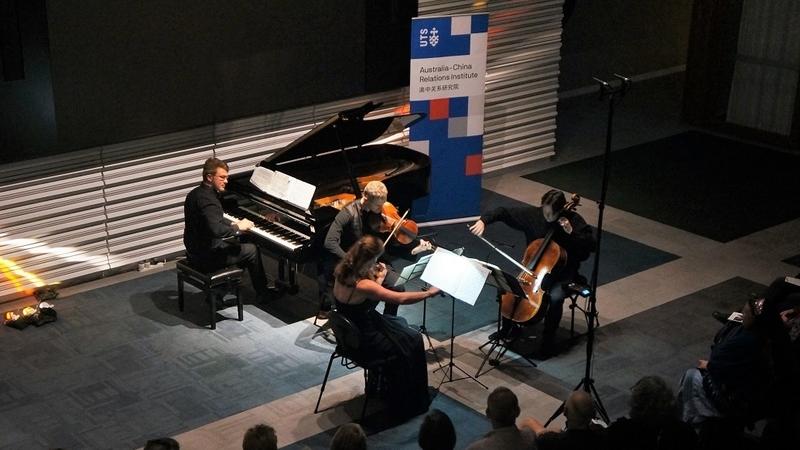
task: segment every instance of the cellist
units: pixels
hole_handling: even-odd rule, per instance
[[[318,284],[321,308],[318,318],[326,318],[326,313],[330,308],[330,290],[333,279],[333,269],[353,244],[365,235],[373,235],[385,239],[380,230],[376,229],[375,224],[381,222],[380,217],[389,194],[386,185],[379,181],[370,181],[363,189],[362,197],[345,206],[336,216],[327,233],[324,242],[324,251],[321,259],[318,263]],[[403,249],[415,255],[423,251],[434,248],[429,242],[418,238],[416,247]],[[397,274],[389,269],[384,282],[384,287],[396,290],[403,291],[402,287],[393,289],[392,285],[397,279]],[[397,304],[386,304],[383,314],[396,315],[397,309]],[[388,248],[394,241],[390,241],[386,244]]]
[[[528,243],[545,236],[549,230],[554,229],[552,240],[567,251],[567,262],[544,281],[543,286],[549,304],[545,315],[542,342],[535,354],[539,359],[545,359],[556,354],[555,335],[561,319],[564,300],[567,295],[564,286],[576,279],[581,262],[585,261],[595,249],[596,241],[592,229],[577,212],[565,208],[567,202],[564,193],[559,190],[553,189],[544,194],[541,200],[541,207],[532,206],[512,207],[498,207],[481,215],[480,219],[468,228],[473,234],[481,236],[487,225],[497,221],[502,222],[512,228],[523,232]],[[503,317],[500,338],[508,340],[515,339],[521,330],[517,323]]]

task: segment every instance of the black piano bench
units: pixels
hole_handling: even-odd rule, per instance
[[[184,282],[202,290],[209,305],[210,329],[216,329],[216,313],[217,309],[214,297],[214,290],[220,290],[224,288],[225,292],[235,293],[239,321],[243,321],[243,305],[240,293],[240,284],[244,270],[236,266],[231,266],[212,272],[203,272],[191,266],[186,259],[176,261],[178,288],[179,310],[184,312]]]

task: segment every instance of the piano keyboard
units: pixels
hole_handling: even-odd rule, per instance
[[[310,237],[304,235],[288,227],[276,222],[260,222],[252,226],[254,227],[247,231],[290,250],[294,251],[303,246],[305,242],[309,241]],[[224,218],[232,222],[243,220],[227,213],[223,213]]]

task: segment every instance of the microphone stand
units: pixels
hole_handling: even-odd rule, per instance
[[[601,239],[603,232],[603,220],[609,176],[614,109],[615,103],[622,99],[632,84],[630,78],[615,73],[614,76],[619,82],[615,87],[609,82],[596,78],[592,78],[600,84],[599,100],[608,99],[608,112],[605,147],[603,159],[603,173],[600,199],[598,205],[599,212],[598,217],[596,247],[591,282],[591,290],[589,301],[585,372],[584,377],[579,383],[574,390],[582,388],[592,396],[597,412],[605,422],[609,424],[609,417],[601,401],[592,377],[592,362],[595,337],[595,321],[597,317],[596,296],[600,256]],[[564,401],[545,424],[546,427],[557,417],[563,413],[565,405]]]

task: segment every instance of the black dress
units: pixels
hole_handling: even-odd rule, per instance
[[[430,401],[428,393],[427,366],[423,340],[420,333],[409,327],[404,318],[383,315],[374,310],[378,301],[367,300],[358,304],[348,304],[337,302],[337,311],[352,321],[359,329],[361,341],[361,350],[367,358],[381,359],[394,357],[384,372],[389,400],[398,413],[404,416],[416,415],[427,411]]]

